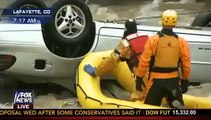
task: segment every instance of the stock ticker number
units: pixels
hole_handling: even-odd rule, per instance
[[[173,111],[173,115],[181,116],[179,115],[184,116],[196,115],[197,114],[196,110],[173,110],[172,113]]]

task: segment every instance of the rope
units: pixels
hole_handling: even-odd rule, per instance
[[[207,9],[209,10],[201,10],[189,12],[186,12],[178,13],[178,15],[182,15],[195,14],[203,13],[210,12],[211,14],[211,9]],[[100,20],[96,20],[98,21],[110,23],[119,23],[123,22],[127,20],[127,18],[123,18],[125,19],[120,19],[116,20],[118,19],[108,20],[104,20],[106,21]],[[134,18],[135,20],[139,20],[148,19],[160,18],[162,16],[158,15],[160,16],[153,16],[139,17]]]

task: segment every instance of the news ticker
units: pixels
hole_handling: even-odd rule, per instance
[[[51,16],[53,12],[53,10],[51,9],[2,9],[3,12],[2,13],[1,19],[4,21],[9,22],[7,23],[18,24],[32,24],[45,23],[51,20]]]
[[[211,109],[29,109],[0,109],[0,115],[3,116],[193,116],[210,115],[211,111]]]

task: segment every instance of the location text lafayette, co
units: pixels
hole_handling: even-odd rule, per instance
[[[34,10],[36,9],[32,10],[34,9],[24,10],[19,9],[17,10],[12,10],[13,15],[50,15],[51,14],[51,10],[45,9],[47,10],[39,10],[41,9]]]

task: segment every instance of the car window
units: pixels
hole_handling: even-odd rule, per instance
[[[95,50],[96,51],[112,50],[116,48],[115,47],[119,44],[119,40],[120,41],[122,37],[124,32],[124,28],[122,27],[117,28],[113,27],[103,27],[99,29],[98,35],[97,38],[98,36],[98,41],[97,46]],[[149,35],[149,36],[153,35],[153,31],[146,30],[140,29],[137,31],[144,35]]]
[[[113,28],[103,27],[101,28],[100,28],[98,32],[98,37],[97,35],[98,39],[96,40],[98,40],[96,49],[94,50],[97,51],[111,50],[115,49],[115,48],[118,44],[122,37],[124,30],[124,28]]]

